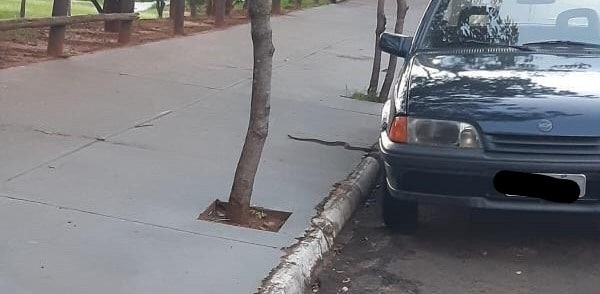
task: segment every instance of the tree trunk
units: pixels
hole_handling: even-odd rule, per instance
[[[101,5],[98,2],[98,0],[91,0],[98,13],[103,13],[103,9]]]
[[[176,13],[176,9],[177,3],[175,3],[179,0],[171,0],[169,6],[169,17],[170,19],[174,19]]]
[[[106,13],[118,13],[120,12],[120,8],[119,1],[117,0],[104,0],[103,12]],[[108,32],[119,32],[120,25],[120,21],[106,21],[105,24],[105,31]]]
[[[225,5],[226,0],[214,0],[215,20],[215,26],[218,27],[223,27],[225,22],[224,23],[225,17]]]
[[[213,16],[214,14],[214,0],[207,0],[206,3],[206,10],[205,12],[207,16]]]
[[[70,0],[68,2],[68,6],[67,15],[70,16],[72,15],[72,1]]]
[[[282,14],[281,4],[281,0],[272,0],[272,13],[275,14]]]
[[[397,63],[397,57],[394,55],[390,55],[388,68],[379,97],[379,102],[384,102],[387,100],[395,75]],[[406,14],[409,8],[405,0],[396,0],[397,4],[396,21],[394,32],[398,34],[402,33]]]
[[[197,16],[197,5],[196,0],[189,0],[190,11],[190,15],[192,18],[196,18]]]
[[[227,16],[230,16],[232,11],[233,11],[234,7],[234,0],[226,0],[226,12],[225,12]]]
[[[164,10],[166,3],[165,4],[164,0],[156,0],[156,7],[158,16],[161,20],[163,18]]]
[[[174,13],[172,19],[173,19],[174,33],[176,35],[183,35],[184,33],[184,22],[185,4],[185,0],[171,0],[170,4],[171,2],[172,7],[174,7],[173,12]]]
[[[118,39],[118,43],[122,45],[129,43],[131,39],[133,24],[133,20],[123,20],[120,25],[120,29]],[[135,0],[120,0],[120,11],[123,13],[133,13],[135,9]]]
[[[379,83],[379,78],[381,67],[381,57],[382,53],[379,46],[380,42],[380,35],[385,31],[386,21],[384,9],[384,4],[385,0],[378,0],[377,9],[377,23],[376,32],[375,53],[374,57],[372,73],[368,90],[368,95],[376,97]]]
[[[47,50],[48,55],[53,56],[62,56],[63,54],[64,41],[66,29],[66,25],[59,25],[50,27],[48,43]],[[68,11],[68,0],[54,0],[52,12],[52,16],[66,16]]]
[[[294,3],[295,10],[296,9],[301,9],[302,7],[302,0],[295,0]]]
[[[242,152],[238,163],[229,199],[228,216],[235,222],[247,225],[249,218],[249,211],[254,182],[263,149],[268,133],[272,68],[273,55],[275,50],[272,40],[272,33],[270,21],[271,4],[269,0],[249,0],[249,13],[251,21],[251,32],[253,43],[254,61],[250,120]]]
[[[20,17],[23,18],[25,17],[26,11],[26,0],[21,0],[20,13]]]

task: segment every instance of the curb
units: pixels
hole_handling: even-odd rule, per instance
[[[345,224],[351,217],[363,198],[369,194],[377,182],[381,168],[380,162],[373,153],[364,158],[346,180],[336,184],[328,196],[317,208],[317,214],[312,218],[310,226],[296,244],[284,249],[287,253],[282,259],[279,265],[273,269],[263,281],[261,286],[258,290],[257,294],[291,294],[302,293],[310,281],[313,270],[319,262],[334,244],[334,240]]]

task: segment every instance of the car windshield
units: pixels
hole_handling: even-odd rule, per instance
[[[440,0],[439,5],[435,11],[426,33],[424,47],[430,49],[436,49],[454,47],[463,45],[467,47],[485,44],[508,46],[528,45],[533,43],[558,46],[595,45],[600,44],[600,23],[599,19],[600,5],[600,0]]]

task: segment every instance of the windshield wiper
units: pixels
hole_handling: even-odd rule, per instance
[[[491,47],[511,48],[514,49],[521,51],[534,51],[534,50],[528,47],[524,46],[515,45],[499,44],[491,43],[483,41],[473,40],[466,40],[461,43],[472,44],[485,45]]]
[[[549,45],[554,46],[572,46],[581,47],[596,48],[600,48],[600,44],[573,41],[561,40],[549,40],[547,41],[543,41],[524,43],[523,46]]]

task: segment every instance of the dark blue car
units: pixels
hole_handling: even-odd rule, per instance
[[[382,113],[381,151],[384,157],[388,192],[384,200],[383,215],[386,225],[408,232],[413,232],[417,225],[419,204],[455,205],[486,209],[561,212],[600,213],[600,0],[432,0],[414,37],[383,33],[380,45],[384,51],[405,59],[400,78]]]

